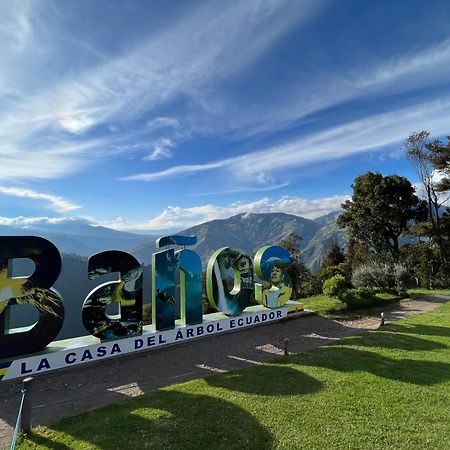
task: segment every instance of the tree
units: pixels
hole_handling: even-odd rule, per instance
[[[428,148],[431,154],[431,161],[434,167],[442,177],[436,182],[436,190],[439,192],[445,192],[450,191],[450,135],[447,139],[447,144],[443,144],[440,140],[434,140],[428,144]]]
[[[450,139],[446,146],[437,140],[431,140],[429,132],[425,131],[413,132],[406,140],[404,145],[406,149],[406,157],[412,161],[419,176],[426,197],[428,209],[428,221],[431,226],[422,225],[424,231],[428,228],[429,232],[427,235],[436,242],[439,248],[441,261],[444,272],[447,273],[448,259],[444,231],[445,226],[442,221],[441,212],[442,206],[446,200],[442,194],[450,189]],[[438,173],[444,176],[438,178]]]
[[[366,262],[370,254],[370,250],[368,245],[364,242],[359,241],[350,235],[348,242],[346,250],[345,255],[347,263],[353,268],[355,268],[362,264]]]
[[[278,245],[289,251],[291,255],[291,263],[289,267],[288,272],[292,282],[293,294],[294,298],[298,299],[304,296],[304,286],[310,277],[310,273],[301,260],[301,252],[299,248],[299,243],[303,238],[294,232],[290,234],[287,238],[279,241]]]
[[[408,227],[410,222],[417,219],[420,212],[419,207],[419,199],[414,193],[414,188],[406,178],[396,175],[383,176],[379,173],[368,172],[357,177],[352,185],[353,191],[352,199],[341,205],[344,211],[337,219],[338,226],[348,230],[351,237],[368,245],[378,254],[390,252],[395,260],[398,260],[399,250],[399,238]]]
[[[345,262],[346,259],[341,247],[340,246],[337,242],[332,242],[326,254],[322,265],[325,266],[335,266],[341,263]]]

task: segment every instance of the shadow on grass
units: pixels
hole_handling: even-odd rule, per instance
[[[349,348],[334,345],[317,349],[313,352],[307,352],[298,354],[284,360],[286,364],[293,363],[303,366],[310,366],[321,367],[341,372],[353,372],[362,371],[370,373],[386,379],[405,382],[420,385],[431,385],[447,381],[450,377],[450,364],[432,361],[423,360],[401,359],[393,359],[388,357],[384,357],[377,353]]]
[[[401,333],[384,331],[377,331],[377,340],[373,340],[373,334],[355,337],[333,344],[336,346],[362,346],[375,348],[376,347],[392,349],[398,349],[410,351],[429,351],[439,349],[445,349],[449,347],[446,344],[426,339],[416,337]],[[406,333],[407,331],[403,326],[400,330]]]
[[[270,396],[286,396],[298,394],[307,394],[316,392],[322,388],[323,384],[314,378],[298,370],[286,367],[268,364],[216,376],[208,377],[205,381],[211,386],[245,393]]]
[[[248,449],[253,448],[268,449],[273,447],[273,437],[253,416],[231,402],[211,396],[193,394],[170,390],[161,390],[147,395],[89,413],[63,420],[51,426],[52,430],[63,432],[67,434],[63,439],[48,433],[46,437],[32,432],[28,437],[29,443],[39,448],[43,446],[56,450],[94,446],[101,449],[131,448],[129,449],[152,448],[158,449],[167,448],[200,449],[223,448]]]
[[[389,325],[388,330],[393,331],[409,334],[414,334],[431,336],[450,337],[450,327],[447,327],[431,325],[413,324],[409,323],[400,325],[392,324]]]

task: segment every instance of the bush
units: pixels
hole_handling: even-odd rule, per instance
[[[331,297],[335,297],[341,299],[350,286],[348,282],[343,275],[338,274],[326,280],[323,284],[323,288],[322,290],[324,295]]]
[[[342,297],[341,301],[346,304],[348,309],[356,309],[374,305],[379,301],[375,296],[375,291],[369,288],[365,287],[360,287],[353,289],[349,289]]]
[[[306,286],[306,291],[307,295],[318,295],[322,293],[323,287],[324,282],[329,279],[336,275],[341,275],[350,283],[352,273],[350,265],[346,263],[342,263],[334,266],[328,266],[319,268],[310,278],[310,279]]]
[[[415,278],[406,267],[400,264],[394,264],[394,273],[396,285],[397,292],[402,293],[408,289],[418,286]]]
[[[392,264],[386,263],[372,262],[362,265],[353,271],[352,280],[352,284],[356,287],[365,287],[379,290],[381,292],[402,294],[408,288],[415,286],[415,280],[407,268],[400,264]]]

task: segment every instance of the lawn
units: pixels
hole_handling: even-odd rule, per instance
[[[366,316],[376,314],[397,303],[402,299],[398,296],[387,294],[376,294],[373,299],[375,301],[373,306],[366,307],[359,309],[347,309],[346,305],[338,299],[322,295],[305,298],[300,300],[304,308],[314,312],[324,317],[335,319],[335,318]],[[432,291],[426,291],[430,293]]]
[[[277,359],[272,362],[233,372],[168,387],[140,397],[64,420],[47,427],[39,427],[26,440],[22,440],[19,448],[82,449],[118,449],[122,448],[239,449],[299,448],[314,449],[450,449],[450,302],[431,312],[404,320],[361,336],[346,339],[332,345]]]
[[[422,288],[417,288],[419,289],[412,289],[407,292],[413,297],[413,298],[417,296],[424,295],[446,295],[446,296],[450,295],[450,289],[438,289],[430,290]]]
[[[347,309],[346,305],[336,298],[332,298],[324,295],[320,295],[312,297],[304,298],[300,300],[304,308],[312,311],[324,317],[333,319],[346,318],[352,318],[372,315],[376,315],[390,307],[394,306],[400,302],[410,301],[412,299],[418,299],[422,296],[427,295],[450,295],[450,289],[431,290],[425,289],[412,289],[407,291],[407,297],[401,297],[391,294],[376,294],[373,299],[374,303],[373,306],[369,306],[359,309]]]

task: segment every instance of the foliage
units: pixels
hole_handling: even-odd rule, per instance
[[[400,252],[400,260],[402,264],[408,268],[416,279],[419,286],[429,289],[447,286],[443,272],[442,263],[437,245],[430,242],[420,242],[415,244],[406,244],[401,247]]]
[[[332,277],[336,275],[341,275],[350,283],[352,271],[350,265],[346,263],[342,263],[334,266],[323,266],[319,269],[312,275],[308,284],[307,292],[305,292],[309,295],[316,295],[321,294],[324,282]]]
[[[353,271],[352,280],[352,284],[356,287],[364,287],[377,289],[381,292],[394,292],[401,293],[405,292],[407,288],[415,287],[416,283],[414,278],[405,266],[398,264],[380,263],[374,261],[360,266]]]
[[[447,143],[445,144],[438,140],[433,140],[429,145],[429,149],[432,155],[431,160],[434,167],[443,177],[436,182],[436,190],[439,192],[443,192],[450,191],[450,135],[447,138]]]
[[[412,133],[406,140],[404,145],[406,149],[406,157],[412,161],[415,167],[417,172],[426,196],[427,208],[429,227],[421,227],[426,232],[425,236],[429,236],[433,242],[436,242],[439,248],[442,267],[443,267],[444,276],[447,277],[448,263],[448,253],[445,241],[449,239],[444,232],[441,215],[441,208],[444,203],[445,198],[439,193],[450,190],[450,179],[448,178],[450,174],[450,151],[449,142],[446,146],[437,140],[431,140],[429,132],[425,131]],[[435,170],[439,170],[445,176],[439,181],[435,175]]]
[[[375,292],[373,289],[365,287],[357,287],[359,288],[348,289],[344,294],[340,300],[347,305],[347,309],[357,309],[375,305],[379,303],[379,299],[375,296]]]
[[[95,449],[129,448],[244,449],[302,448],[315,449],[393,449],[442,450],[450,448],[450,436],[448,428],[450,421],[450,334],[450,302],[429,313],[415,316],[361,336],[350,337],[332,344],[227,373],[170,386],[90,412],[68,418],[50,425],[37,427],[29,435],[20,437],[19,448],[23,450],[39,448],[66,449],[70,448]],[[138,384],[146,391],[145,382]]]
[[[335,297],[341,299],[350,286],[348,282],[343,275],[337,274],[330,278],[325,281],[323,285],[323,294],[331,297]]]
[[[322,264],[324,266],[335,266],[339,264],[344,263],[346,259],[343,251],[339,244],[336,242],[332,242],[325,256],[324,260]]]
[[[299,247],[299,243],[302,239],[297,233],[293,233],[286,239],[279,241],[278,245],[289,251],[291,255],[291,263],[288,269],[288,273],[291,279],[293,290],[292,295],[294,299],[299,299],[305,295],[306,286],[310,279],[310,272],[301,260],[301,253]]]
[[[359,176],[354,180],[352,200],[348,200],[342,205],[344,212],[338,217],[337,222],[341,228],[346,228],[352,237],[366,244],[378,253],[390,252],[397,258],[399,250],[399,237],[408,227],[409,222],[418,218],[418,210],[419,200],[414,193],[414,188],[406,178],[395,175],[384,176],[379,173],[368,172]]]
[[[351,236],[350,235],[348,242],[345,255],[347,263],[353,268],[357,267],[367,261],[367,259],[371,252],[367,243],[360,241]]]

